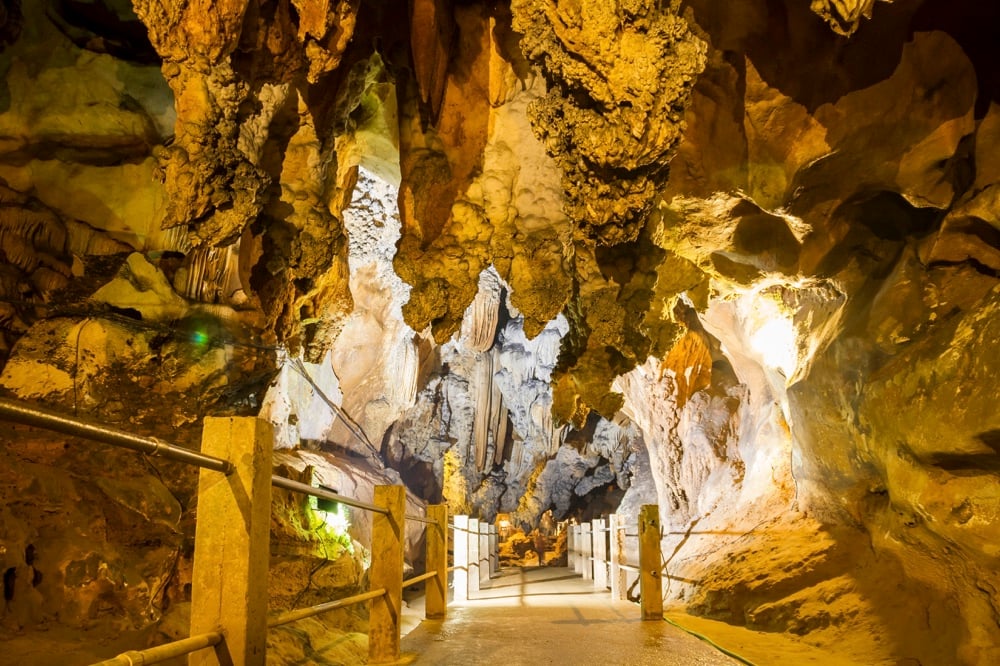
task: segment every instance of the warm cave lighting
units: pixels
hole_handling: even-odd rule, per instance
[[[498,532],[500,540],[506,540],[509,536],[511,532],[511,523],[509,519],[503,518],[498,521]]]
[[[792,378],[798,365],[798,348],[796,330],[788,315],[775,300],[757,292],[752,302],[752,308],[747,314],[747,329],[752,332],[749,338],[749,344],[764,365],[780,372],[787,379]]]
[[[316,498],[316,510],[321,516],[324,522],[335,534],[340,535],[346,534],[350,526],[348,507],[334,500]],[[321,485],[319,487],[330,492],[337,493],[336,489]]]
[[[792,322],[776,314],[777,317],[766,322],[751,335],[750,342],[751,346],[759,355],[764,364],[781,372],[785,378],[791,377],[796,369],[797,355],[796,335]]]

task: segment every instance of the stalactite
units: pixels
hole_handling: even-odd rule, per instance
[[[493,369],[497,367],[500,362],[498,349],[494,348],[489,354],[491,358],[490,364],[491,368],[490,378],[490,405],[488,426],[492,447],[483,463],[480,471],[485,473],[490,465],[496,458],[498,454],[502,457],[503,440],[500,436],[500,428],[505,424],[507,411],[500,388],[495,382]]]
[[[0,218],[0,249],[6,255],[7,261],[24,271],[30,273],[43,264],[56,269],[56,265],[68,271],[65,263],[56,259],[54,255],[63,255],[66,247],[67,235],[65,225],[50,211],[37,211],[16,207],[5,207]]]
[[[90,256],[104,256],[129,252],[135,249],[131,245],[113,238],[104,232],[93,228],[84,223],[71,220],[65,222],[68,236],[66,249],[68,253],[81,257]],[[163,249],[175,249],[173,248],[159,248]]]
[[[415,342],[403,346],[401,356],[398,360],[398,371],[395,382],[387,383],[388,397],[391,404],[398,405],[411,405],[417,393],[417,384],[419,365],[419,356]]]
[[[498,275],[491,269],[487,269],[480,276],[478,292],[472,303],[466,311],[463,321],[462,333],[463,341],[470,349],[480,352],[485,352],[492,348],[495,340],[499,315],[499,310],[502,294],[502,289]]]
[[[499,425],[495,439],[494,460],[494,465],[501,465],[504,461],[507,439],[510,429],[510,419],[506,405],[501,396],[501,401]]]
[[[476,369],[473,389],[476,401],[472,440],[472,452],[476,469],[481,472],[486,468],[487,451],[492,420],[494,395],[495,389],[493,383],[494,353],[485,352],[477,355]]]
[[[492,465],[502,463],[504,454],[504,445],[507,437],[509,417],[507,408],[500,388],[495,381],[494,373],[496,368],[500,366],[500,350],[495,349],[478,355],[473,390],[476,402],[472,441],[472,446],[477,472],[486,473]]]
[[[239,242],[229,246],[220,248],[203,246],[193,249],[186,258],[185,267],[178,271],[174,286],[183,296],[196,301],[211,303],[241,303],[245,298],[238,273],[239,259]]]

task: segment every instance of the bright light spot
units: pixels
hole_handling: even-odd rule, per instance
[[[796,330],[792,322],[775,301],[765,296],[757,298],[751,321],[751,333],[749,341],[751,348],[755,351],[766,366],[780,371],[787,380],[792,378],[798,366],[798,344]]]
[[[322,518],[324,522],[337,536],[346,535],[350,526],[348,508],[344,505],[338,503],[334,509],[326,511],[322,510],[317,510],[317,512]]]
[[[192,341],[195,345],[202,346],[208,343],[209,337],[205,332],[201,331],[195,331],[191,337]]]

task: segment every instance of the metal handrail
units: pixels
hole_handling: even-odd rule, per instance
[[[136,666],[159,663],[169,659],[186,655],[199,650],[215,646],[222,642],[223,637],[221,633],[214,632],[191,637],[140,651],[130,651],[120,654],[115,657],[95,663],[91,666]]]
[[[346,505],[370,511],[384,515],[389,515],[388,510],[373,504],[368,503],[330,491],[315,487],[277,475],[272,475],[271,482],[273,486],[287,490],[342,503]]]
[[[229,476],[235,467],[226,460],[166,443],[156,438],[138,435],[106,426],[96,424],[48,410],[0,398],[0,419],[50,430],[160,457],[223,473]],[[272,486],[337,502],[388,516],[388,511],[378,506],[277,475],[272,475]],[[406,514],[407,519],[430,524],[435,522],[420,516]]]
[[[410,586],[437,576],[437,570],[424,573],[403,581],[402,583],[402,587],[408,587]]]
[[[386,589],[380,587],[379,589],[333,601],[305,608],[288,611],[269,620],[267,625],[269,629],[310,617],[333,610],[380,597],[386,594]]]
[[[476,535],[483,534],[480,532],[474,532],[466,528],[456,526],[454,523],[449,522],[447,525],[447,528],[457,531],[465,532],[471,534],[478,534]]]
[[[87,439],[223,473],[229,476],[236,467],[229,461],[166,443],[152,437],[146,437],[9,400],[0,399],[0,419]],[[140,651],[130,651],[98,663],[93,666],[128,666],[157,663],[216,645],[222,641],[222,634],[216,632],[199,635]],[[277,475],[271,475],[271,485],[282,489],[336,502],[387,516],[391,513],[385,508]],[[380,589],[346,598],[284,613],[270,620],[267,627],[275,627],[329,611],[383,596],[388,591]],[[436,570],[402,581],[405,587],[438,576]],[[422,516],[404,514],[405,519],[437,526],[437,521]]]
[[[184,448],[165,443],[155,438],[136,435],[125,431],[112,428],[9,400],[0,399],[0,418],[22,424],[54,431],[148,454],[220,472],[229,475],[234,471],[233,465],[228,461]]]

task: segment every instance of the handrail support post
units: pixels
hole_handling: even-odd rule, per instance
[[[370,585],[372,589],[385,588],[386,594],[372,600],[369,622],[369,664],[383,664],[397,662],[400,657],[400,626],[402,602],[404,518],[405,506],[405,488],[401,486],[375,486],[374,503],[387,511],[387,515],[375,514],[373,518],[372,535],[372,554],[370,572]]]
[[[448,540],[448,508],[446,504],[427,505],[426,514],[434,523],[428,525],[425,533],[426,549],[426,570],[436,572],[436,576],[427,581],[426,588],[425,617],[429,619],[442,619],[446,616],[448,567],[447,562]]]
[[[470,576],[469,517],[465,515],[455,515],[454,520],[454,540],[453,551],[454,555],[453,598],[454,602],[463,602],[468,600],[469,596]]]
[[[253,417],[205,417],[201,452],[233,462],[234,470],[228,477],[202,468],[199,476],[193,572],[190,634],[194,636],[220,632],[224,640],[213,650],[203,650],[189,655],[189,666],[218,666],[222,664],[239,664],[247,666],[264,666],[266,653],[270,516],[271,510],[271,457],[273,446],[273,431],[270,423]]]
[[[606,528],[606,521],[602,518],[598,518],[593,520],[594,558],[594,587],[602,591],[608,587],[608,571],[607,552],[608,534]]]
[[[481,559],[480,548],[480,520],[471,517],[468,522],[469,537],[468,544],[468,590],[470,598],[475,594],[479,594],[481,581],[480,572]]]
[[[625,588],[624,585],[623,572],[620,566],[620,561],[622,549],[622,541],[620,523],[620,516],[612,513],[609,517],[609,524],[610,530],[609,535],[610,559],[609,557],[611,598],[615,601],[623,600],[624,596],[623,592]]]
[[[661,565],[659,507],[654,505],[642,505],[639,518],[639,536],[640,602],[642,620],[663,620],[663,611]]]

